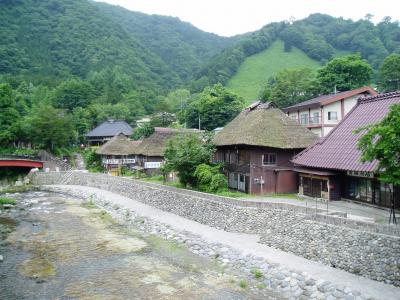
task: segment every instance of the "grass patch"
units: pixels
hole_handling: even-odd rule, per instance
[[[23,185],[19,186],[15,186],[4,189],[0,191],[0,194],[11,193],[21,193],[26,192],[37,189],[38,188],[31,186],[33,185]]]
[[[257,288],[260,289],[265,289],[266,288],[265,284],[261,283],[257,285]]]
[[[4,197],[0,197],[0,205],[9,204],[15,205],[16,204],[16,200],[14,199]]]
[[[265,50],[257,54],[247,57],[243,63],[242,63],[237,72],[228,82],[227,87],[237,94],[241,96],[245,99],[246,104],[249,104],[258,98],[260,92],[270,77],[274,76],[280,71],[286,68],[308,67],[314,69],[321,67],[319,62],[310,58],[302,51],[294,47],[291,52],[284,52],[284,44],[281,40],[277,40],[269,47]]]
[[[304,201],[304,199],[300,197],[296,194],[272,194],[268,195],[265,195],[265,197],[272,198],[285,198],[297,200]]]
[[[82,202],[80,206],[87,209],[92,209],[97,208],[97,207],[93,201],[94,200],[90,199],[87,201]]]
[[[142,180],[150,182],[161,183],[161,185],[164,181],[164,179],[162,175],[157,175],[155,176],[154,176],[142,178],[139,180]]]
[[[143,181],[156,183],[161,184],[178,188],[187,189],[191,189],[187,187],[184,187],[179,181],[171,182],[164,182],[163,176],[161,175],[157,175],[155,176],[154,176],[142,178],[138,179]]]
[[[254,276],[254,278],[259,279],[262,277],[262,272],[258,269],[254,269],[252,270],[251,271],[251,272]]]
[[[113,224],[111,225],[117,224],[117,222],[109,213],[104,210],[100,210],[102,211],[93,211],[91,212],[91,216],[99,219],[105,223],[108,224]]]
[[[246,281],[244,280],[240,280],[239,282],[239,286],[244,289],[247,288],[248,285]]]
[[[245,198],[250,197],[250,195],[245,193],[233,191],[221,191],[223,192],[211,193],[213,194],[224,197],[239,198]]]

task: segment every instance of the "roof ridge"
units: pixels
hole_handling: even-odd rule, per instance
[[[370,102],[386,99],[394,98],[395,97],[400,96],[400,91],[396,91],[392,92],[383,93],[373,96],[364,97],[360,97],[359,96],[358,101],[360,104]]]
[[[287,107],[284,107],[283,110],[289,110],[295,108],[299,108],[305,106],[318,104],[318,103],[322,105],[328,104],[327,101],[339,101],[341,97],[345,97],[347,98],[362,93],[375,91],[372,87],[368,86],[363,86],[361,87],[350,90],[337,92],[337,93],[322,94],[312,98],[292,105]]]

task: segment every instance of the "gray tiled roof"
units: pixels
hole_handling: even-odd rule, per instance
[[[124,121],[118,120],[109,120],[104,122],[86,134],[86,137],[108,137],[118,135],[116,134],[122,133],[127,136],[131,135],[133,131],[132,127]]]

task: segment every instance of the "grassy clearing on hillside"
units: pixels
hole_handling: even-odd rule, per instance
[[[284,45],[282,41],[278,40],[272,44],[269,48],[255,55],[248,57],[240,67],[238,71],[231,79],[228,83],[227,87],[245,99],[246,104],[249,104],[256,100],[263,86],[271,76],[273,76],[281,70],[286,68],[307,67],[315,69],[321,66],[318,62],[310,58],[302,51],[294,47],[291,52],[284,52]]]

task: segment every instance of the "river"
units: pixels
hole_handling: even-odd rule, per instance
[[[24,193],[7,195],[17,200],[17,204],[14,208],[0,209],[0,254],[4,256],[4,261],[0,263],[0,299],[8,299],[251,299],[258,298],[255,293],[239,286],[233,275],[226,272],[216,262],[193,254],[183,247],[155,236],[145,235],[136,229],[117,222],[109,214],[90,203],[82,201],[60,194],[32,191]]]

